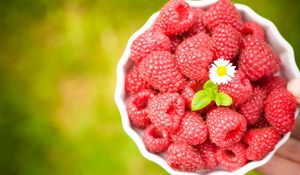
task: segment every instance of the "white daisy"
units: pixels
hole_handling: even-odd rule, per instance
[[[230,81],[231,81],[233,77],[234,77],[236,72],[235,68],[237,67],[231,65],[233,64],[231,63],[227,60],[225,60],[221,58],[220,58],[216,60],[210,65],[212,66],[209,71],[209,76],[212,82],[219,85],[222,84],[226,84]]]

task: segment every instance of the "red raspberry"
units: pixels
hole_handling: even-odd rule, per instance
[[[242,23],[240,17],[240,15],[230,0],[219,0],[219,1],[211,5],[210,6],[208,10],[204,13],[202,17],[204,25],[209,29],[212,30],[221,24],[229,24],[233,26],[235,28],[239,30],[242,28]]]
[[[158,15],[156,22],[155,20],[154,28],[158,28],[162,30],[166,35],[176,35],[186,31],[194,24],[195,20],[195,15],[191,7],[183,0],[171,0],[163,6],[161,10],[159,16]]]
[[[270,125],[267,120],[266,120],[264,116],[261,116],[256,123],[248,127],[251,128],[263,128],[271,126]]]
[[[194,10],[195,17],[196,19],[194,25],[186,32],[186,36],[189,37],[195,35],[199,33],[203,33],[201,32],[207,33],[207,30],[202,21],[202,16],[204,13],[204,11],[200,8],[196,8],[192,10]]]
[[[248,100],[243,103],[239,105],[239,113],[240,113],[246,118],[248,126],[249,125],[256,123],[260,117],[264,107],[264,100],[266,96],[265,93],[265,91],[258,87],[254,87],[253,90],[253,94]]]
[[[270,45],[269,45],[264,41],[253,36],[249,35],[244,40],[244,47],[245,47],[242,51],[240,55],[239,64],[239,69],[243,71],[247,77],[248,78],[252,81],[258,80],[259,79],[263,77],[272,75],[278,71],[280,67],[280,61],[278,57],[273,51]]]
[[[200,48],[196,50],[188,52],[180,52],[182,53],[176,55],[176,59],[178,67],[181,73],[187,77],[191,79],[198,80],[207,80],[209,72],[210,64],[213,59],[213,54],[209,49],[205,48]]]
[[[156,127],[166,129],[171,133],[174,133],[179,128],[180,124],[181,121],[184,116],[185,110],[185,106],[184,101],[180,96],[178,93],[162,93],[153,98],[149,101],[149,115],[148,115],[151,121]]]
[[[259,129],[251,129],[247,131],[243,138],[244,141],[249,145],[246,151],[246,155],[248,160],[259,160],[263,158],[266,154],[273,150],[280,138],[279,134],[274,130],[271,128],[261,128]]]
[[[178,69],[173,56],[170,52],[164,51],[154,51],[144,59],[142,61],[139,66],[139,72],[142,78],[144,78],[152,87],[161,91],[162,92],[176,92],[180,90],[184,87],[185,83],[185,79]]]
[[[202,144],[198,145],[198,147],[197,147],[199,151],[201,156],[205,163],[205,169],[214,169],[218,164],[217,160],[216,159],[217,146],[208,139]]]
[[[166,130],[162,130],[157,128],[156,129],[154,125],[149,125],[145,130],[144,132],[143,139],[145,145],[150,152],[157,153],[163,152],[167,150],[172,141],[170,135]]]
[[[175,143],[170,145],[167,151],[167,161],[169,165],[173,168],[177,170],[190,172],[194,172],[203,168],[205,164],[200,155],[197,149],[196,149],[189,145],[185,143]]]
[[[139,128],[145,128],[149,123],[150,125],[150,120],[148,116],[148,101],[156,95],[156,94],[154,91],[145,89],[129,97],[127,104],[127,108],[128,116],[130,120],[133,125]]]
[[[267,95],[272,91],[275,89],[284,88],[288,87],[287,86],[287,83],[285,79],[283,77],[277,76],[269,76],[271,77],[267,77],[260,79],[257,83],[258,85],[266,91],[266,95]]]
[[[215,28],[215,29],[212,35],[210,46],[211,51],[214,53],[214,57],[215,59],[222,58],[226,60],[232,60],[238,55],[239,51],[239,46],[241,42],[242,37],[239,31],[234,28],[230,25],[229,25],[222,24]]]
[[[176,54],[179,55],[186,52],[197,50],[200,48],[204,47],[208,47],[208,43],[210,39],[210,36],[207,34],[203,32],[188,38],[181,43],[178,47],[176,51]]]
[[[170,37],[172,47],[171,48],[171,53],[175,53],[175,51],[176,51],[178,46],[182,43],[183,40],[182,37],[176,35],[174,36],[170,36],[169,39]]]
[[[186,143],[190,145],[195,145],[203,143],[206,140],[207,136],[207,128],[204,121],[202,119],[200,115],[194,112],[188,112],[182,120],[181,124],[176,134],[172,135],[172,138],[175,143]]]
[[[187,82],[181,93],[181,97],[184,99],[185,103],[187,109],[191,109],[191,104],[193,97],[198,90],[202,89],[202,82],[200,82],[193,80],[189,80],[191,81]]]
[[[235,143],[239,142],[242,138],[247,128],[247,123],[244,117],[244,116],[233,110],[228,108],[217,107],[208,112],[207,116],[206,117],[206,123],[208,128],[210,140],[218,146],[221,147],[227,147],[232,145]]]
[[[245,22],[244,25],[243,30],[241,31],[244,36],[251,35],[262,40],[265,40],[265,36],[264,31],[260,25],[255,22]]]
[[[249,79],[246,78],[244,73],[241,71],[237,70],[235,76],[236,77],[233,77],[231,81],[226,84],[223,84],[219,85],[219,91],[228,94],[233,100],[233,105],[238,105],[246,101],[252,94],[252,87],[250,82]]]
[[[277,132],[280,134],[284,134],[292,130],[294,126],[295,122],[294,118],[295,114],[296,106],[296,101],[293,95],[288,92],[286,88],[279,88],[281,89],[276,89],[271,92],[267,98],[265,106],[265,116],[268,121],[275,130]]]
[[[125,87],[126,91],[134,93],[138,92],[149,87],[149,85],[144,79],[140,77],[139,72],[137,67],[133,67],[131,71],[126,75],[125,83]]]
[[[131,53],[130,58],[135,61],[139,63],[142,60],[149,54],[153,51],[170,51],[171,47],[171,43],[169,38],[161,32],[152,30],[148,30],[136,38],[133,42],[131,46]]]
[[[217,150],[216,157],[220,166],[221,167],[228,170],[232,171],[237,169],[243,166],[247,163],[246,152],[246,145],[245,145],[242,143],[238,143],[226,148],[220,148]]]

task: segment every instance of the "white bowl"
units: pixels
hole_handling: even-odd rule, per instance
[[[126,99],[124,87],[125,77],[126,72],[132,67],[133,63],[129,58],[130,54],[130,47],[133,41],[141,34],[149,28],[153,23],[159,14],[159,12],[155,12],[147,21],[142,28],[141,28],[131,36],[128,42],[125,50],[117,66],[117,83],[115,93],[115,99],[116,103],[121,115],[122,120],[122,124],[125,131],[134,141],[138,147],[143,156],[159,165],[171,174],[182,175],[196,175],[196,173],[179,172],[171,168],[164,159],[164,154],[159,155],[151,153],[147,150],[144,144],[142,139],[141,130],[136,129],[131,127],[131,126],[126,109]],[[280,74],[288,80],[293,78],[300,77],[300,73],[296,65],[295,61],[293,48],[291,46],[281,35],[274,24],[270,21],[264,18],[259,15],[246,5],[239,4],[235,4],[236,7],[245,21],[254,21],[261,25],[264,28],[267,40],[271,45],[274,50],[278,55],[282,61],[282,65]],[[287,141],[290,136],[290,131],[278,142],[273,151],[268,154],[265,158],[259,161],[253,161],[245,165],[239,169],[235,171],[230,172],[222,170],[217,170],[211,171],[207,174],[220,174],[224,175],[228,174],[233,175],[239,175],[247,173],[247,172],[265,164],[270,160],[278,148]],[[197,7],[206,8],[217,0],[206,0],[204,1],[187,1],[191,7]],[[296,112],[295,117],[299,114],[299,107]]]

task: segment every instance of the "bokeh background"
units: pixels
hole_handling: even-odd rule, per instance
[[[0,174],[11,175],[45,175],[49,174],[64,175],[92,175],[96,174],[107,175],[138,175],[167,174],[163,169],[142,157],[133,141],[124,133],[121,124],[120,116],[113,100],[113,95],[116,81],[115,68],[128,39],[133,32],[140,28],[150,15],[164,4],[167,0],[116,0],[112,1],[96,0],[2,0],[0,4]],[[263,16],[273,21],[277,26],[282,34],[294,47],[297,60],[300,66],[300,1],[292,0],[238,0],[237,2],[245,3]]]

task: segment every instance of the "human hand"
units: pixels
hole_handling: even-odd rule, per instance
[[[271,160],[265,165],[257,169],[257,170],[265,175],[281,175],[285,174],[290,175],[299,175],[300,173],[300,122],[299,115],[296,121],[295,119],[295,127],[293,131],[292,132],[291,138],[279,149],[278,150]],[[289,82],[287,87],[290,92],[294,95],[297,101],[298,105],[300,105],[300,78],[296,79],[294,79]]]

